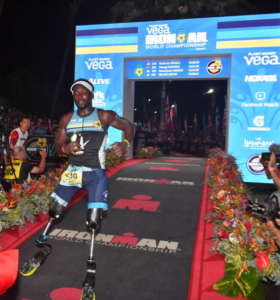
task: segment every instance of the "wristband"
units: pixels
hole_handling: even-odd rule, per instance
[[[127,143],[129,148],[130,144],[128,140],[124,139],[123,141]]]
[[[64,149],[65,145],[66,144],[64,144],[61,149],[63,153],[67,154],[66,153]]]
[[[274,166],[273,168],[269,168],[270,173],[271,171],[275,171],[275,170]]]

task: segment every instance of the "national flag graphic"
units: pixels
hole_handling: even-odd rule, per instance
[[[203,128],[205,135],[207,132],[207,127],[205,115],[205,112],[203,112],[203,119],[202,124],[203,122]]]
[[[195,113],[194,120],[194,132],[196,132],[197,128],[197,117]]]
[[[188,127],[187,122],[187,117],[185,117],[184,125],[185,135],[187,132]]]
[[[173,124],[174,126],[173,121],[173,117],[174,111],[173,107],[171,107],[170,112],[170,121],[169,122],[171,126],[171,133],[173,130]]]
[[[169,122],[169,95],[167,95],[165,106],[164,119],[165,130],[168,130]]]
[[[177,137],[177,105],[178,104],[174,103],[173,118],[173,131],[174,137]]]

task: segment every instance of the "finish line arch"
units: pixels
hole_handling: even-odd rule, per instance
[[[261,166],[257,161],[258,154],[265,152],[271,143],[280,143],[279,131],[280,119],[280,89],[278,81],[280,77],[280,14],[261,15],[211,18],[112,24],[77,26],[76,31],[76,46],[75,79],[82,78],[89,79],[95,86],[95,97],[92,104],[96,107],[114,111],[120,115],[132,120],[134,113],[134,88],[135,80],[181,80],[228,79],[228,106],[226,150],[236,157],[245,182],[263,183],[268,182]],[[121,140],[121,132],[110,127],[108,145]],[[132,157],[132,146],[129,153]],[[212,72],[213,68],[220,71]]]

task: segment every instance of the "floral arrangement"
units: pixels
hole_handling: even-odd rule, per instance
[[[119,164],[123,163],[126,159],[125,155],[120,156],[116,156],[112,150],[108,148],[106,151],[106,168],[113,167],[114,167]]]
[[[0,232],[6,229],[17,225],[23,228],[26,219],[33,223],[36,215],[40,213],[46,214],[49,209],[49,205],[52,200],[51,194],[59,183],[61,175],[66,168],[62,165],[61,167],[48,171],[38,179],[31,179],[30,183],[25,182],[22,184],[16,184],[15,182],[9,193],[1,192],[0,195]]]
[[[252,195],[249,190],[243,182],[234,157],[225,153],[219,149],[210,149],[211,170],[208,174],[207,184],[211,187],[210,198],[213,204],[213,213],[208,214],[204,217],[208,222],[212,222],[214,226],[212,238],[213,246],[209,251],[213,254],[216,250],[225,257],[226,264],[224,277],[212,286],[218,294],[232,298],[238,298],[240,292],[243,297],[254,300],[265,300],[266,288],[262,281],[267,281],[267,277],[278,285],[280,284],[280,255],[276,252],[277,248],[273,240],[272,235],[265,223],[261,218],[252,215],[250,211],[246,211],[248,201],[252,202]]]
[[[140,150],[137,149],[135,150],[136,154],[136,158],[149,158],[154,157],[163,156],[163,154],[156,146],[155,148],[151,147],[147,147]]]

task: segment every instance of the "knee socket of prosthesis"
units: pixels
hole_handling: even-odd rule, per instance
[[[65,208],[65,207],[57,202],[58,201],[53,201],[51,205],[49,210],[49,214],[50,218],[57,219],[61,216]]]
[[[97,230],[99,227],[100,226],[102,217],[103,209],[99,208],[95,208],[91,209],[88,209],[87,216],[87,221],[86,223],[89,227],[89,229],[93,229]]]

